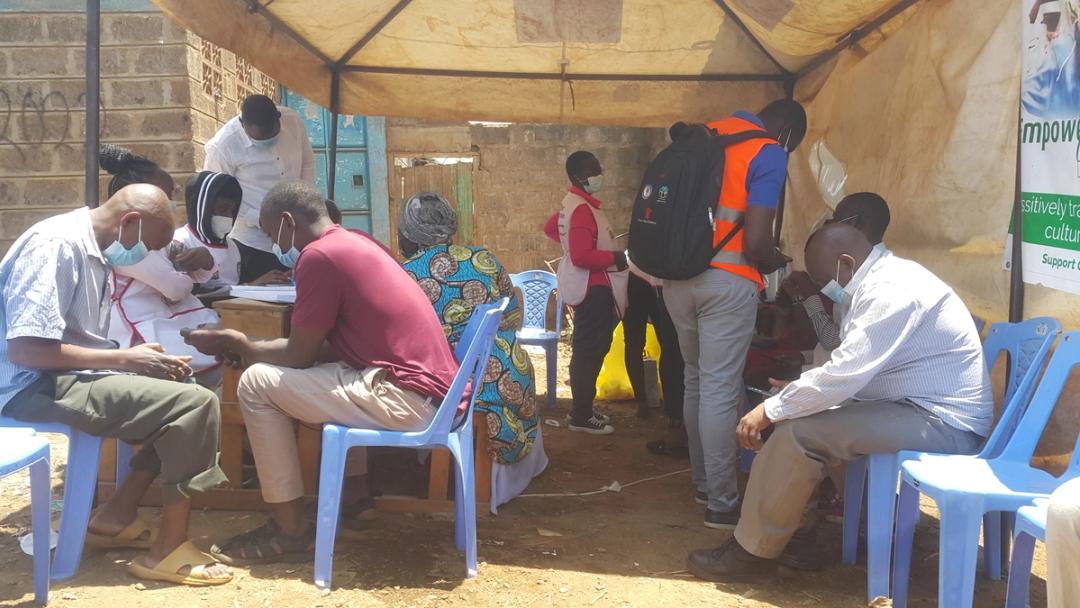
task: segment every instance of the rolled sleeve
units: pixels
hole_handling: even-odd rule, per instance
[[[74,254],[70,245],[62,241],[35,236],[26,243],[18,256],[13,262],[4,292],[5,334],[7,339],[22,337],[37,337],[57,340],[61,339],[66,328],[65,318],[74,296],[74,289],[78,282],[78,272]]]

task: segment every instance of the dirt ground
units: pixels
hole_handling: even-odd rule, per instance
[[[821,608],[865,606],[865,563],[852,567],[840,566],[840,526],[824,523],[818,531],[825,568],[816,574],[783,570],[754,584],[714,584],[697,580],[684,571],[687,550],[722,544],[731,534],[702,527],[702,507],[694,503],[688,473],[681,473],[621,490],[587,497],[538,498],[521,497],[500,508],[498,517],[481,508],[479,516],[479,577],[464,581],[464,557],[454,549],[451,518],[384,514],[376,528],[337,546],[332,593],[321,593],[314,585],[311,563],[268,565],[238,570],[234,582],[214,589],[191,589],[136,581],[122,567],[135,552],[87,550],[76,578],[52,586],[51,605],[76,608],[110,608],[133,606],[256,608],[287,607],[420,607],[453,606],[544,608],[553,606],[596,607],[708,606],[716,608],[799,607]],[[605,438],[568,433],[564,420],[569,404],[569,389],[561,382],[557,411],[544,411],[544,418],[560,421],[560,427],[543,426],[550,466],[529,488],[530,493],[584,492],[686,469],[689,461],[651,456],[643,444],[661,433],[665,423],[659,414],[644,422],[636,418],[636,402],[602,403],[618,432]],[[16,537],[29,529],[29,485],[24,474],[0,480],[0,605],[32,606],[31,560],[19,551]],[[910,606],[936,606],[938,521],[929,502],[917,536]],[[202,510],[193,516],[192,533],[196,543],[206,545],[262,523],[262,514]],[[975,606],[1004,606],[1005,582],[978,579]],[[1031,606],[1045,606],[1045,558],[1040,544],[1035,560]],[[66,449],[63,438],[54,439],[54,498],[59,499]],[[542,358],[535,357],[538,378],[544,378]],[[567,378],[563,352],[560,378]],[[146,517],[155,518],[158,511],[146,508]]]

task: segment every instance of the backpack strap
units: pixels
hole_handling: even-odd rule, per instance
[[[722,239],[718,245],[713,248],[714,252],[714,257],[737,235],[739,231],[743,229],[745,222],[745,218],[741,216],[726,236]],[[740,253],[737,255],[741,256],[744,254]]]

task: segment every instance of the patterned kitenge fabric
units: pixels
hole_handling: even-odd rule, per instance
[[[475,306],[495,302],[503,297],[509,297],[511,302],[502,319],[484,377],[484,386],[477,398],[476,409],[485,413],[488,423],[491,457],[500,463],[512,464],[522,459],[530,452],[537,433],[538,411],[535,402],[535,390],[532,364],[528,356],[518,343],[515,330],[521,325],[522,311],[515,297],[510,278],[494,255],[485,248],[441,244],[422,250],[404,263],[404,268],[424,290],[438,315],[451,346],[456,347]]]

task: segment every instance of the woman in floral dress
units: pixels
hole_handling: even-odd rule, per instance
[[[510,304],[503,316],[484,376],[484,384],[477,398],[476,410],[486,415],[491,458],[498,464],[513,465],[527,458],[533,449],[539,431],[532,363],[517,341],[516,330],[521,325],[522,311],[517,301],[509,276],[491,251],[484,248],[450,244],[457,231],[457,215],[446,199],[435,193],[419,193],[405,203],[398,227],[399,248],[405,257],[404,268],[424,290],[441,322],[451,347],[456,347],[475,306],[496,302],[503,297],[510,297]]]

